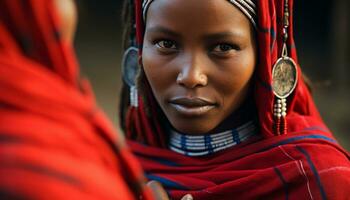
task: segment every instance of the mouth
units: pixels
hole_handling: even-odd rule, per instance
[[[203,115],[207,113],[211,110],[216,107],[216,103],[212,101],[202,98],[195,98],[179,97],[175,97],[177,98],[172,98],[169,102],[169,103],[176,111],[182,115],[190,117],[200,116]]]

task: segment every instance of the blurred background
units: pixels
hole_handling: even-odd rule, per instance
[[[350,15],[347,9],[350,8],[350,1],[346,0],[336,0],[332,1],[318,0],[295,0],[294,17],[296,46],[298,50],[299,62],[306,74],[312,82],[315,101],[325,122],[334,133],[339,142],[350,152],[350,120],[347,118],[350,117],[350,84],[349,80],[350,72]],[[95,91],[96,96],[99,104],[113,121],[115,125],[118,125],[117,117],[121,77],[120,73],[121,71],[120,66],[122,54],[121,45],[121,38],[122,28],[121,26],[122,0],[106,0],[102,1],[90,0],[77,0],[79,13],[79,24],[75,44],[80,62],[83,75],[89,78]]]

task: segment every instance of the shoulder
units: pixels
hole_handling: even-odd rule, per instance
[[[319,191],[321,195],[329,199],[343,199],[350,195],[349,187],[350,189],[350,167],[349,154],[339,146],[325,143],[323,144],[311,143],[309,144],[299,144],[295,145],[295,150],[294,154],[302,163],[303,167],[305,171],[305,175],[309,177],[310,181],[315,183],[314,186]]]

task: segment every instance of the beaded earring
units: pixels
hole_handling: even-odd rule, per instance
[[[287,110],[287,98],[294,90],[297,84],[298,74],[296,65],[293,59],[288,56],[287,44],[286,43],[288,38],[289,16],[289,9],[288,0],[285,0],[284,11],[284,16],[283,39],[283,45],[282,54],[280,58],[278,59],[274,65],[272,73],[272,86],[273,92],[276,97],[274,106],[275,130],[276,134],[278,135],[287,134],[287,124],[286,120]]]

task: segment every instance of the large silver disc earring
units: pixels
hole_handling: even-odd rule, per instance
[[[139,63],[138,58],[139,60],[138,49],[135,47],[131,46],[125,51],[122,62],[122,73],[123,79],[128,86],[129,86],[130,92],[130,106],[137,107],[138,107],[138,93],[136,85],[136,79],[139,72]]]
[[[289,9],[288,0],[285,0],[284,11],[284,16],[283,39],[283,45],[282,54],[280,58],[275,62],[272,73],[272,86],[273,92],[276,97],[274,105],[275,129],[276,134],[278,135],[287,134],[287,123],[286,119],[287,113],[287,97],[291,95],[295,89],[298,79],[298,75],[297,66],[295,62],[292,58],[288,56],[287,44],[286,43],[288,38],[289,16]]]

